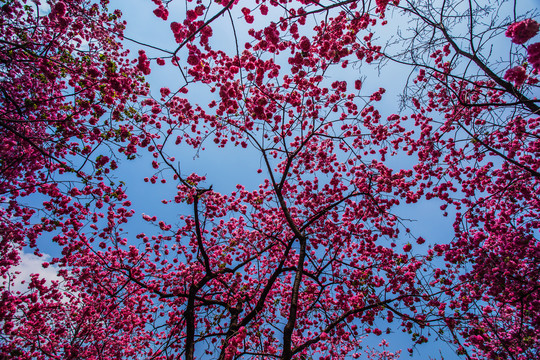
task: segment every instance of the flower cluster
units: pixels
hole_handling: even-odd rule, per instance
[[[505,33],[506,36],[512,39],[512,42],[516,44],[523,44],[533,37],[537,34],[540,28],[540,24],[532,19],[527,19],[510,25]]]
[[[520,87],[526,80],[528,76],[527,76],[525,68],[522,66],[516,66],[506,71],[505,76],[504,74],[504,79],[510,82],[513,82],[516,87]]]
[[[137,68],[145,75],[149,75],[151,71],[150,67],[150,63],[144,50],[139,50],[139,54]]]
[[[529,45],[527,48],[528,56],[528,60],[531,65],[536,72],[540,72],[540,43],[536,43]]]

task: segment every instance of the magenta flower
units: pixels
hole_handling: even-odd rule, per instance
[[[523,44],[537,34],[540,28],[540,24],[532,19],[527,19],[510,25],[507,30],[505,34],[506,36],[511,38],[513,43],[518,44]]]
[[[525,68],[521,66],[516,66],[506,71],[505,76],[504,74],[504,79],[510,82],[513,82],[516,87],[520,87],[526,80],[528,76],[527,76]]]
[[[529,45],[527,49],[528,55],[528,60],[531,65],[532,65],[534,70],[539,71],[540,71],[540,43],[535,43],[530,45]]]

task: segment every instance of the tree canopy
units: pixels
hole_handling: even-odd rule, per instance
[[[540,332],[540,109],[537,97],[540,50],[536,9],[521,12],[522,4],[516,1],[329,0],[179,1],[151,0],[154,10],[146,15],[168,24],[171,48],[125,36],[127,21],[105,0],[0,0],[0,327],[0,358],[5,359],[384,359],[421,355],[426,343],[446,344],[457,359],[538,359]],[[184,166],[184,159],[211,149],[222,159],[240,153],[255,155],[260,165],[244,170],[258,185],[239,177],[235,188],[219,187],[221,179]],[[438,204],[437,216],[454,224],[433,239],[415,227],[415,214],[404,215],[409,204]],[[138,180],[168,191],[156,213],[131,190]],[[38,268],[27,280],[17,273],[25,253],[43,257],[42,267],[57,272],[56,280],[48,281]],[[166,69],[168,86],[153,86],[155,69]],[[408,346],[395,348],[400,331],[407,335]],[[140,168],[136,179],[125,169],[131,163]],[[396,80],[406,74],[403,85]]]

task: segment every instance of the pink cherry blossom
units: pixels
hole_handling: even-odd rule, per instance
[[[0,323],[2,327],[0,358],[35,359],[309,359],[396,359],[402,350],[388,351],[390,346],[402,347],[414,356],[440,341],[456,356],[469,359],[535,359],[540,338],[539,244],[540,110],[533,94],[540,67],[540,45],[514,46],[506,38],[506,57],[494,64],[489,49],[476,39],[501,36],[502,25],[490,8],[483,9],[494,23],[477,21],[472,27],[454,25],[477,19],[473,8],[462,17],[455,8],[394,2],[400,11],[389,12],[390,1],[266,1],[241,3],[229,0],[184,2],[152,0],[153,15],[167,22],[169,8],[175,17],[168,27],[169,45],[154,45],[130,52],[123,49],[126,23],[105,1],[67,0],[50,2],[51,13],[43,15],[23,0],[10,0],[1,7],[0,175]],[[236,184],[226,186],[225,175],[206,170],[198,156],[204,154],[241,163],[243,173],[225,169]],[[401,26],[398,16],[406,15],[413,36],[386,43],[378,25]],[[506,34],[516,43],[526,43],[539,29],[532,19],[511,25]],[[30,251],[43,259],[18,289],[19,268]],[[399,73],[384,65],[392,59],[408,77],[405,91],[395,88]],[[172,76],[155,80],[153,60]],[[431,235],[410,220],[421,220],[438,229]],[[46,281],[43,270],[56,271],[59,281]],[[402,331],[408,337],[394,344],[393,332]],[[415,219],[415,205],[431,219]],[[399,101],[387,89],[403,93]]]
[[[520,66],[516,66],[506,71],[505,76],[504,74],[504,79],[508,81],[513,82],[516,87],[520,87],[526,81],[527,77],[526,71],[524,67]]]
[[[505,33],[506,36],[512,39],[512,42],[516,44],[523,44],[533,37],[537,34],[540,28],[540,24],[532,19],[527,19],[522,21],[514,23],[510,25]]]
[[[535,71],[538,72],[540,71],[540,43],[536,43],[529,45],[527,48],[528,56],[528,60],[529,62],[532,66]]]

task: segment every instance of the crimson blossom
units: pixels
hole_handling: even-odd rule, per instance
[[[122,184],[109,177],[116,168],[119,157],[133,158],[140,141],[145,142],[143,126],[132,120],[138,96],[148,92],[141,76],[144,70],[133,65],[119,42],[125,25],[119,18],[119,12],[109,13],[106,1],[96,2],[80,0],[47,2],[10,0],[1,2],[0,15],[0,134],[0,270],[1,283],[0,316],[2,335],[0,342],[0,358],[89,358],[96,355],[96,348],[85,350],[89,345],[78,343],[83,339],[102,344],[99,351],[107,353],[128,353],[133,338],[129,332],[116,336],[110,333],[101,333],[92,325],[108,315],[99,311],[99,298],[86,297],[75,276],[65,285],[47,283],[36,274],[26,281],[27,292],[14,287],[16,275],[13,270],[20,264],[24,249],[41,257],[41,248],[50,249],[50,239],[59,246],[64,256],[91,250],[94,239],[85,238],[84,233],[92,221],[109,221],[110,226],[101,227],[101,236],[113,236],[117,230],[112,224],[116,221],[123,222],[132,213],[119,209],[126,196]],[[59,274],[61,279],[68,279],[66,258],[54,258],[53,263],[60,262],[64,266]],[[69,268],[72,274],[77,274],[77,269]]]
[[[419,2],[414,5],[400,8],[417,24],[410,36],[410,52],[394,55],[389,51],[384,53],[386,58],[422,68],[411,84],[408,95],[412,101],[413,118],[421,130],[420,136],[406,144],[406,149],[417,156],[416,177],[426,192],[426,198],[443,199],[443,215],[454,214],[454,238],[450,243],[436,245],[433,250],[447,262],[447,268],[442,272],[444,281],[450,278],[452,300],[439,308],[439,314],[446,317],[449,330],[456,336],[455,341],[460,344],[459,353],[469,358],[508,359],[533,359],[539,356],[540,330],[540,259],[539,226],[540,200],[539,196],[540,164],[538,77],[538,51],[540,43],[534,41],[539,29],[533,12],[517,17],[518,3],[514,3],[514,18],[501,21],[499,16],[512,13],[505,3],[495,3],[494,7],[474,6],[467,2],[455,2],[452,7],[427,5]],[[506,55],[492,52],[493,47],[505,49]]]
[[[131,59],[121,46],[124,28],[119,10],[109,14],[106,1],[50,1],[51,10],[43,15],[41,6],[3,0],[2,39],[2,144],[1,271],[4,281],[0,306],[0,355],[8,359],[357,359],[397,359],[402,352],[392,340],[397,330],[408,334],[406,353],[420,352],[424,343],[441,340],[465,359],[530,359],[538,356],[540,317],[538,217],[539,113],[536,97],[538,44],[532,41],[539,25],[529,17],[500,21],[494,9],[459,1],[439,5],[426,2],[374,1],[187,1],[179,14],[176,2],[153,0],[153,16],[168,24],[175,47],[163,50],[149,44],[161,57],[154,58],[141,49]],[[261,166],[245,170],[262,181],[252,189],[239,178],[236,188],[217,191],[220,179],[187,168],[181,160],[192,148],[197,154],[212,146],[225,158],[234,147],[258,156]],[[166,188],[171,193],[163,200],[164,213],[150,214],[132,205],[122,172],[117,170],[121,157],[151,164],[150,173],[140,175],[151,186]],[[35,273],[24,290],[13,289],[13,270],[25,249],[39,254],[52,247],[50,241],[62,253],[42,266],[58,268],[61,281],[49,283]],[[402,109],[391,109],[385,101],[387,90],[361,74],[392,60],[414,73],[404,92]],[[426,238],[402,214],[403,205],[432,202],[441,204],[440,217],[455,216],[454,227],[437,239]],[[149,75],[155,63],[169,68],[177,80],[152,95],[142,75]],[[418,25],[410,32],[395,32],[403,37],[398,51],[376,35],[401,25],[398,16]],[[490,40],[501,38],[510,50],[507,62],[494,64],[489,55]],[[225,26],[231,28],[230,45],[214,41]],[[144,233],[132,233],[136,219],[154,228]],[[479,25],[476,16],[492,17],[494,21]],[[145,148],[149,157],[136,154]]]

